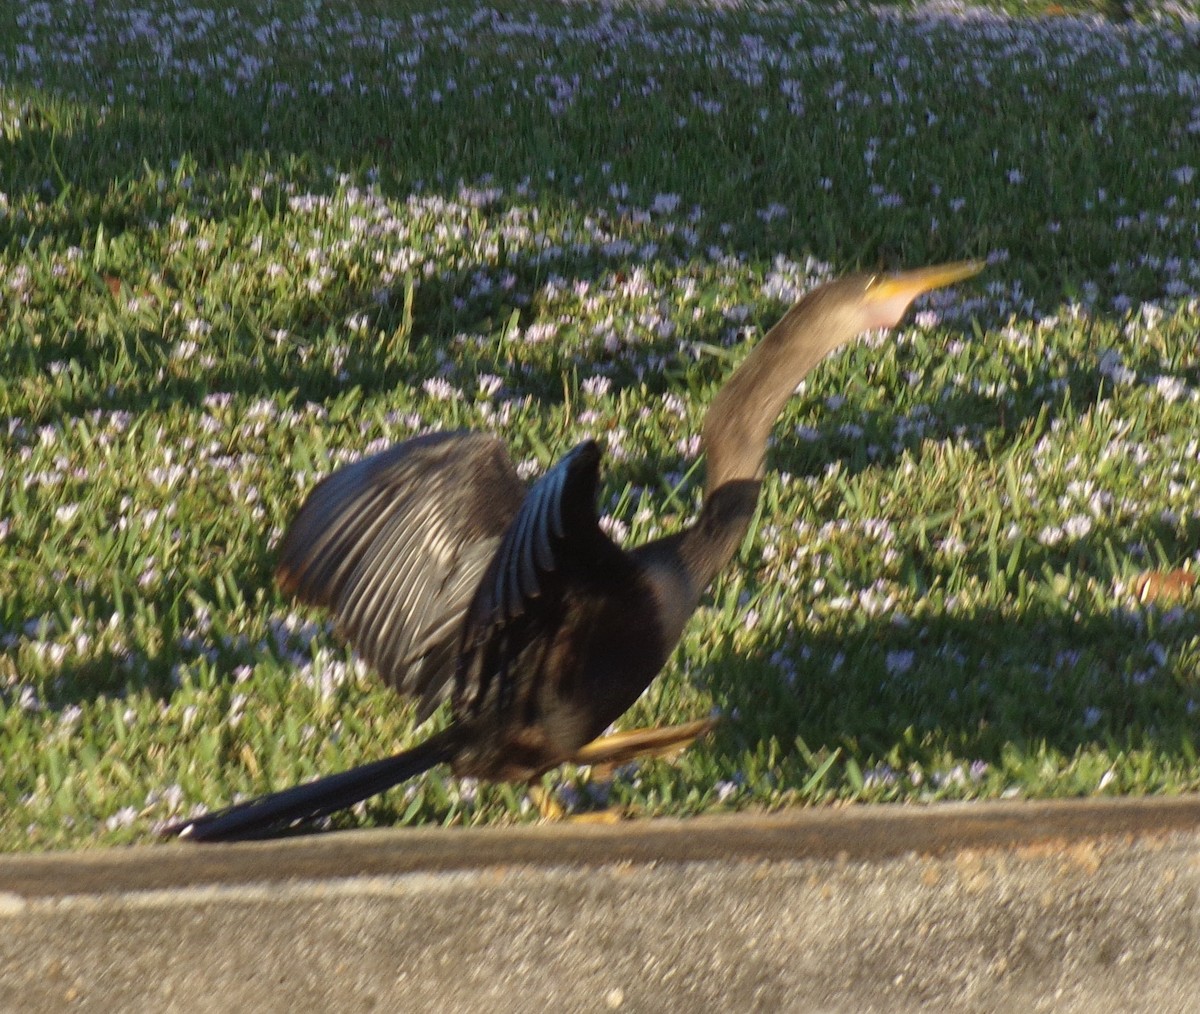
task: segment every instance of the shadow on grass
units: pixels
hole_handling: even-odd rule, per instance
[[[857,608],[808,626],[800,614],[782,637],[767,635],[752,644],[717,646],[696,675],[729,719],[717,732],[717,750],[730,761],[773,739],[786,759],[800,738],[812,751],[844,749],[863,763],[888,761],[897,769],[914,760],[928,769],[949,754],[999,766],[1010,749],[1030,755],[1047,748],[1069,758],[1088,746],[1109,750],[1116,762],[1124,751],[1145,750],[1186,767],[1195,761],[1197,684],[1176,666],[1163,665],[1164,645],[1176,641],[1170,607],[1099,612],[1077,603],[1071,590],[1056,591],[1050,582],[1018,592],[1015,578],[999,605],[957,609],[898,623],[890,613],[872,616]],[[1059,550],[1034,550],[1021,565],[1033,574],[1061,565],[1066,557],[1095,558],[1118,539],[1100,530]],[[948,573],[926,575],[944,591]],[[1104,586],[1113,576],[1095,572],[1089,576]],[[1156,533],[1147,530],[1138,534],[1150,542]]]

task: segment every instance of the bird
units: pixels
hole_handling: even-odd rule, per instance
[[[820,285],[801,297],[746,356],[716,394],[702,425],[706,485],[697,516],[680,530],[626,550],[600,527],[597,502],[603,454],[594,439],[575,445],[527,489],[499,436],[480,431],[435,432],[413,437],[335,471],[316,486],[280,542],[276,578],[283,591],[331,612],[341,637],[400,694],[415,701],[421,721],[449,697],[450,723],[417,745],[384,759],[172,824],[162,832],[199,842],[275,836],[344,809],[445,762],[454,775],[496,781],[528,781],[563,763],[616,762],[685,745],[709,729],[713,720],[601,735],[635,702],[667,662],[708,585],[736,554],[757,509],[771,429],[801,380],[831,351],[867,331],[896,327],[917,295],[976,275],[982,264],[964,261],[889,274],[855,273]]]

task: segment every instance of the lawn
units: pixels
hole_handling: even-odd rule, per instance
[[[720,381],[801,291],[834,274],[977,257],[990,265],[981,277],[925,299],[899,331],[848,347],[805,380],[777,427],[760,514],[735,563],[713,586],[666,670],[623,721],[630,726],[724,715],[716,734],[675,760],[549,773],[539,787],[472,784],[437,770],[335,820],[337,825],[513,822],[611,807],[631,816],[861,801],[1176,792],[1200,787],[1200,598],[1187,586],[1200,567],[1200,20],[1188,5],[1031,9],[628,3],[172,2],[102,5],[56,0],[0,10],[0,849],[144,841],[167,819],[388,754],[429,731],[336,638],[326,618],[288,601],[272,584],[273,547],[309,489],[338,465],[432,427],[497,431],[530,477],[587,435],[605,446],[604,526],[630,544],[673,530],[697,510],[703,474],[696,433]]]

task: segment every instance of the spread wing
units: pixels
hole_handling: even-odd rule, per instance
[[[455,712],[479,711],[491,702],[517,723],[529,722],[537,693],[549,679],[556,687],[575,676],[571,652],[576,639],[558,636],[568,625],[585,620],[589,602],[604,596],[634,568],[630,559],[599,529],[596,502],[599,479],[600,452],[594,441],[585,441],[561,458],[531,489],[507,529],[479,583],[466,617],[455,697]]]
[[[281,541],[277,577],[282,588],[307,602],[331,610],[341,634],[398,692],[418,698],[422,717],[432,711],[449,690],[455,675],[462,619],[500,541],[527,494],[502,443],[490,434],[435,433],[412,439],[332,473],[315,488]]]

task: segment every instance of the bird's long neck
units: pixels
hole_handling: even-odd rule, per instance
[[[802,378],[834,348],[853,337],[857,329],[822,305],[823,290],[818,290],[797,302],[754,348],[717,394],[704,421],[703,438],[706,460],[706,497],[710,497],[722,486],[730,481],[762,479],[768,438],[781,411]]]
[[[800,380],[829,352],[862,330],[862,319],[845,313],[836,289],[826,286],[809,294],[792,307],[751,352],[718,393],[706,417],[703,434],[707,473],[706,492],[699,516],[689,528],[643,547],[640,556],[663,587],[664,627],[676,637],[708,585],[736,553],[754,516],[762,483],[767,442],[775,422]]]
[[[754,516],[762,480],[768,438],[780,412],[802,378],[831,351],[867,329],[895,327],[916,295],[973,275],[982,267],[973,261],[930,267],[883,277],[854,275],[820,286],[798,301],[753,349],[715,397],[702,428],[707,474],[705,499],[696,522],[687,529],[641,547],[637,555],[658,596],[665,643],[673,644],[704,589],[735,554]]]
[[[854,337],[860,329],[857,320],[837,311],[837,300],[829,300],[829,288],[817,290],[798,301],[753,349],[717,394],[704,421],[703,438],[706,461],[706,493],[698,522],[684,534],[681,552],[698,584],[706,586],[734,555],[752,521],[763,476],[768,438],[781,411],[803,377],[833,349]]]

